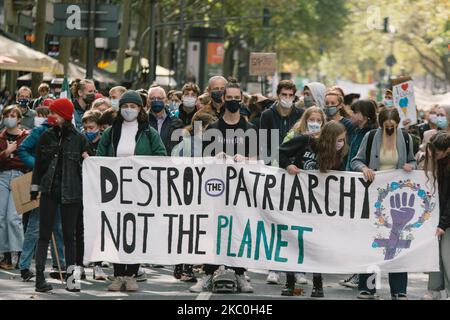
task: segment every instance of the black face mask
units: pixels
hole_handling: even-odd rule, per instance
[[[231,112],[232,113],[234,113],[240,110],[241,102],[241,100],[228,100],[230,101],[225,101],[225,108]]]
[[[216,91],[211,91],[211,97],[213,101],[217,103],[221,103],[222,101],[223,94],[224,92],[220,90],[214,90]]]
[[[95,100],[95,94],[91,93],[93,94],[87,94],[86,97],[83,98],[84,102],[89,105],[90,104]]]
[[[385,131],[388,136],[390,136],[394,134],[395,130],[395,128],[386,128]]]

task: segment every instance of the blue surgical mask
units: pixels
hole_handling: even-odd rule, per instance
[[[135,109],[127,108],[121,108],[121,114],[125,121],[130,122],[136,120],[139,114],[139,111]]]
[[[119,99],[111,99],[111,107],[116,111],[120,110],[119,109]]]
[[[444,116],[439,116],[437,119],[436,126],[437,124],[438,128],[442,129],[446,129],[448,126],[448,119]]]
[[[156,101],[151,101],[151,111],[155,113],[159,113],[160,112],[164,109],[165,105],[163,101],[155,100]]]
[[[93,140],[95,140],[99,133],[99,131],[94,131],[96,132],[84,132],[85,135],[87,139],[91,142],[93,142]]]
[[[174,112],[179,108],[179,104],[173,101],[169,103],[169,110],[170,112]]]
[[[391,99],[385,99],[384,101],[384,105],[389,108],[393,107],[393,100]]]
[[[330,118],[334,116],[338,111],[338,110],[337,106],[326,106],[324,109],[325,114]]]

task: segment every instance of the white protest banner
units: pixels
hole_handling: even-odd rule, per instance
[[[257,163],[204,163],[214,158],[195,158],[143,157],[122,158],[92,157],[83,162],[83,188],[86,261],[107,261],[117,263],[150,263],[172,265],[181,263],[200,264],[222,264],[239,267],[274,270],[331,273],[364,273],[377,267],[383,272],[422,272],[439,270],[438,243],[435,233],[439,218],[438,197],[427,187],[426,178],[422,170],[409,173],[398,170],[378,172],[373,183],[367,182],[360,173],[303,171],[297,175],[290,175],[284,170]]]
[[[414,81],[410,80],[393,86],[393,100],[394,106],[398,109],[400,116],[401,121],[400,122],[400,127],[403,127],[403,120],[408,119],[411,121],[411,125],[417,123],[417,116],[413,82]]]

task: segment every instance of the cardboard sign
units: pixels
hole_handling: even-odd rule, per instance
[[[263,76],[274,75],[277,70],[277,60],[276,53],[250,53],[249,74],[251,76]]]
[[[32,172],[28,173],[15,179],[11,183],[11,188],[16,209],[18,214],[23,214],[32,210],[39,207],[39,200],[30,200],[30,188],[32,176]]]
[[[414,92],[414,86],[413,81],[410,80],[393,86],[393,98],[394,106],[398,109],[400,116],[401,121],[400,123],[400,127],[403,127],[403,121],[407,119],[411,121],[410,125],[417,124],[417,115],[415,99]]]

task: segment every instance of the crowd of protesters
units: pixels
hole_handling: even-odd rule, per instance
[[[62,269],[67,280],[77,268],[83,280],[87,277],[84,268],[92,267],[94,280],[112,282],[106,287],[110,291],[138,291],[138,281],[145,281],[145,273],[139,264],[113,264],[113,275],[108,277],[104,269],[110,265],[101,261],[83,266],[84,238],[81,169],[81,162],[89,156],[118,157],[143,155],[202,157],[205,131],[216,129],[225,137],[230,131],[237,134],[267,129],[267,135],[254,148],[246,136],[242,139],[223,139],[223,152],[211,156],[232,158],[237,162],[264,158],[266,165],[278,166],[293,175],[305,170],[333,170],[362,172],[366,179],[373,180],[378,171],[398,169],[408,172],[418,169],[425,170],[428,178],[436,186],[440,201],[440,218],[436,233],[440,246],[440,272],[430,274],[426,299],[439,299],[441,289],[450,294],[450,168],[450,105],[436,105],[426,112],[418,112],[418,124],[411,125],[408,119],[402,123],[393,102],[392,92],[387,90],[381,103],[362,99],[335,86],[328,88],[323,83],[311,82],[299,90],[291,80],[280,80],[275,96],[269,98],[259,94],[247,95],[235,79],[213,76],[203,92],[195,83],[186,83],[180,91],[168,91],[157,85],[135,91],[119,86],[111,88],[107,97],[99,94],[93,81],[88,79],[74,80],[71,86],[71,99],[54,97],[45,83],[39,86],[36,99],[29,87],[19,87],[14,98],[1,99],[0,150],[0,269],[20,269],[22,281],[35,280],[36,291],[45,292],[53,289],[45,277],[48,249],[50,244],[52,259],[51,277],[59,277],[58,269]],[[212,278],[219,265],[196,266],[181,264],[174,266],[174,278],[193,283],[190,292],[211,291]],[[39,207],[22,216],[17,214],[11,191],[11,180],[32,171],[30,199],[39,199]],[[376,290],[368,288],[369,274],[360,274],[341,281],[341,285],[358,289],[358,299],[376,299]],[[407,299],[408,273],[390,273],[389,278],[392,299]],[[293,296],[296,285],[308,285],[306,274],[300,273],[287,273],[282,295]],[[230,267],[235,273],[239,292],[250,293],[254,291],[245,268]],[[311,297],[324,297],[323,279],[326,275],[313,273]],[[272,269],[267,276],[267,284],[280,284],[280,273]],[[182,129],[182,138],[173,139],[174,131]],[[81,289],[67,286],[67,291],[77,291]],[[195,271],[204,273],[198,280]],[[35,270],[30,266],[35,258]]]

